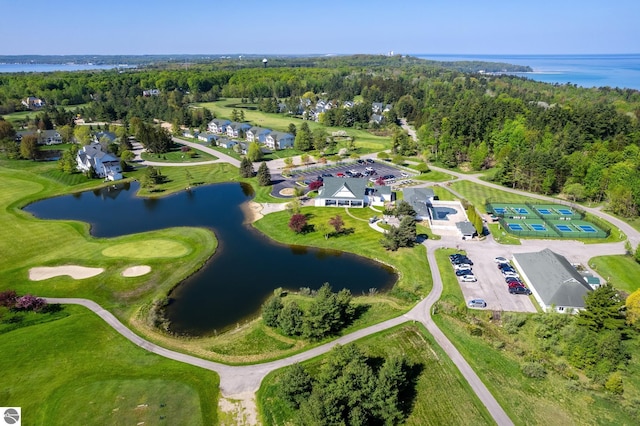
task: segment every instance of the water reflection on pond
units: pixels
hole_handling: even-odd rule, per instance
[[[245,224],[241,205],[253,196],[251,186],[235,183],[227,183],[199,187],[194,191],[178,193],[167,197],[150,199],[135,197],[138,186],[133,183],[39,201],[24,208],[38,217],[52,219],[74,219],[91,223],[91,234],[97,237],[111,237],[177,226],[195,226],[213,229],[219,241],[219,249],[202,269],[186,280],[173,291],[167,313],[173,332],[203,335],[227,329],[258,314],[261,303],[278,287],[295,290],[304,287],[316,289],[328,281],[334,289],[349,288],[355,296],[374,288],[381,290],[389,289],[397,279],[396,274],[388,267],[361,257],[332,250],[277,244]]]

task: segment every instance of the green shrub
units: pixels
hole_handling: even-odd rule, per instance
[[[521,371],[524,376],[531,378],[537,379],[541,379],[546,376],[547,372],[543,365],[537,362],[525,362],[521,367]]]

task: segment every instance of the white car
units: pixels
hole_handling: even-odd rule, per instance
[[[369,172],[370,172],[374,171],[373,167],[366,167],[365,170]]]
[[[465,275],[460,278],[461,282],[476,282],[477,280],[478,279],[474,276],[476,275]]]
[[[410,176],[409,174],[405,172],[401,172],[401,176],[405,178],[406,178]]]
[[[463,270],[467,269],[471,270],[472,268],[472,266],[468,264],[456,264],[455,266],[454,264],[454,269],[457,270]]]
[[[497,257],[494,259],[495,263],[499,264],[504,263],[509,263],[509,262],[506,258],[502,257]]]

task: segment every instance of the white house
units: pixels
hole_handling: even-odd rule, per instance
[[[226,132],[228,136],[229,137],[233,138],[237,138],[241,135],[240,134],[245,132],[251,128],[251,125],[250,125],[246,123],[233,122],[229,124],[228,124],[226,128]]]
[[[115,156],[109,153],[102,152],[102,146],[98,143],[94,142],[81,148],[78,153],[76,158],[78,170],[82,172],[88,171],[92,168],[99,177],[113,181],[122,179],[120,163],[119,159]]]
[[[218,134],[221,134],[226,133],[227,125],[228,125],[232,122],[230,120],[222,119],[214,119],[208,123],[207,129],[210,133],[211,132]]]
[[[264,144],[266,140],[266,136],[271,132],[271,130],[258,127],[252,127],[246,131],[246,140],[249,142],[254,142],[254,141],[259,143]]]
[[[207,132],[203,133],[198,134],[198,140],[207,143],[213,143],[217,140],[217,136],[213,133]]]
[[[273,150],[279,150],[293,147],[294,143],[294,137],[291,133],[286,133],[273,131],[266,136],[265,141],[265,145],[269,148]]]
[[[39,109],[45,106],[45,101],[39,98],[33,96],[29,96],[21,101],[22,105],[31,110],[34,110]]]
[[[369,205],[382,206],[395,200],[394,194],[389,186],[378,186],[374,188],[368,188],[366,179],[354,178],[342,178],[326,177],[323,182],[323,186],[319,189],[318,194],[314,201],[316,207],[364,207]]]
[[[34,131],[28,130],[30,131],[20,131],[16,133],[16,141],[19,142],[21,141],[23,136],[32,135],[36,135],[37,139],[37,143],[41,145],[49,145],[60,144],[63,142],[60,134],[55,130],[40,130]]]

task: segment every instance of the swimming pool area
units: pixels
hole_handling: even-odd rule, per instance
[[[435,206],[431,207],[432,215],[432,220],[448,221],[450,215],[453,216],[458,213],[457,209],[449,207]]]

